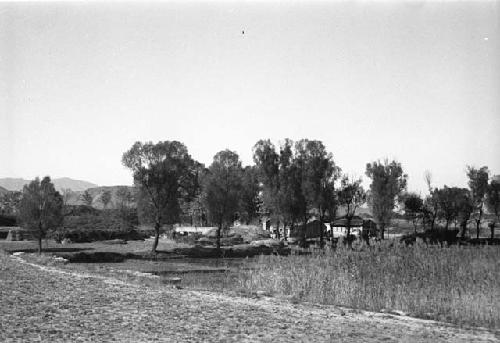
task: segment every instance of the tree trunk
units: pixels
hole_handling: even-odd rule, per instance
[[[385,239],[384,235],[385,229],[385,223],[381,223],[380,226],[380,237],[383,241]]]
[[[479,239],[479,236],[481,228],[480,226],[482,217],[483,211],[482,207],[479,208],[479,212],[478,219],[476,221],[476,238]]]
[[[38,254],[41,255],[42,249],[42,242],[41,231],[38,238]]]
[[[497,224],[493,221],[494,222],[491,222],[489,226],[490,228],[490,237],[492,241],[494,239],[495,231],[495,224]]]
[[[467,222],[465,219],[463,222],[462,220],[460,227],[461,225],[461,237],[464,238],[465,238],[466,233],[467,229]]]
[[[351,237],[350,231],[351,233],[351,220],[350,217],[347,221],[346,226],[346,238],[349,249],[350,248],[352,247]]]
[[[323,248],[324,244],[324,240],[323,223],[323,218],[324,217],[320,216],[319,224],[320,238],[320,247]]]
[[[307,215],[305,215],[304,218],[304,223],[302,235],[303,242],[303,246],[306,247],[307,247]]]
[[[152,249],[152,254],[156,254],[156,250],[159,242],[160,228],[160,221],[158,220],[156,221],[155,222],[155,227],[154,225],[155,231],[155,237]]]
[[[39,226],[38,243],[38,254],[41,255],[42,249],[42,239],[43,233],[42,226],[41,222],[39,222]]]
[[[279,218],[277,221],[276,233],[276,237],[279,241],[280,239],[280,230],[279,228],[280,222]]]
[[[220,253],[221,247],[221,236],[222,226],[222,222],[220,222],[218,227],[217,229],[217,233],[216,246],[218,253]]]

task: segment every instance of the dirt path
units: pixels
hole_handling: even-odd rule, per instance
[[[63,341],[178,342],[349,342],[432,342],[440,341],[459,342],[500,342],[498,335],[484,330],[465,330],[432,321],[365,312],[359,313],[330,306],[295,305],[269,298],[255,299],[232,297],[220,294],[163,288],[156,289],[89,274],[75,273],[20,262],[13,257],[0,255],[0,341]]]

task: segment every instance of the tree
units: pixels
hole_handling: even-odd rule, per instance
[[[439,203],[437,193],[437,188],[432,188],[432,175],[430,171],[426,170],[424,174],[424,179],[427,185],[429,193],[424,200],[423,214],[423,218],[422,222],[425,230],[427,222],[430,226],[430,231],[434,230],[435,224],[438,217],[439,207]]]
[[[276,222],[276,226],[279,238],[279,227],[281,218],[282,216],[281,201],[280,164],[280,154],[277,153],[274,144],[273,145],[270,140],[260,140],[253,146],[253,157],[258,173],[259,180],[262,185],[262,196],[263,206],[268,210],[270,215]]]
[[[38,242],[38,253],[41,254],[42,248],[42,238],[44,238],[49,230],[53,230],[61,226],[63,221],[63,200],[61,195],[56,190],[48,175],[41,180],[38,177],[23,188],[23,193],[20,205],[20,217],[23,227],[37,234]]]
[[[326,149],[321,141],[302,139],[296,143],[296,159],[302,169],[303,178],[302,183],[302,188],[305,199],[308,206],[314,209],[318,215],[320,222],[320,227],[322,228],[327,212],[330,216],[335,215],[336,209],[335,189],[334,185],[340,174],[340,168],[335,165],[332,154],[327,152]],[[320,231],[320,244],[323,245],[324,237],[324,233],[322,229]]]
[[[86,190],[82,193],[81,198],[81,199],[85,205],[90,206],[92,206],[93,201],[93,197],[89,191],[87,190]]]
[[[205,178],[209,170],[205,168],[201,164],[197,173],[197,179],[193,192],[192,200],[184,203],[184,212],[189,218],[190,224],[196,226],[207,226],[208,211],[206,208],[204,201],[205,196],[203,187]]]
[[[282,216],[284,229],[285,234],[287,225],[293,230],[295,226],[295,223],[300,221],[306,208],[306,202],[302,188],[302,171],[296,161],[293,150],[293,142],[289,139],[285,139],[280,148],[279,163],[279,170],[280,190],[278,194],[280,199]],[[305,244],[306,227],[304,224],[303,229],[303,243]],[[284,239],[287,239],[286,234]]]
[[[407,193],[404,197],[404,209],[405,215],[407,220],[412,222],[414,229],[415,233],[417,233],[417,228],[418,220],[422,219],[423,215],[424,202],[420,195],[413,193]]]
[[[484,166],[479,169],[477,169],[471,166],[467,166],[467,176],[469,180],[468,184],[470,188],[475,210],[474,211],[474,218],[476,225],[476,238],[479,238],[481,221],[484,213],[484,207],[485,197],[488,190],[489,171],[488,167]]]
[[[441,189],[437,189],[437,198],[439,206],[438,212],[438,216],[440,219],[445,221],[445,229],[447,230],[451,222],[458,218],[460,210],[460,204],[459,204],[461,193],[461,189],[456,187],[447,187],[446,185]]]
[[[110,190],[104,190],[100,197],[100,201],[102,204],[104,209],[106,209],[108,205],[111,201],[112,195]]]
[[[496,216],[496,220],[500,223],[500,182],[495,180],[491,180],[487,192],[486,197],[486,201],[487,209]],[[491,239],[494,239],[495,221],[490,224],[491,235]]]
[[[423,224],[428,223],[430,227],[430,230],[434,230],[436,222],[438,218],[439,212],[439,205],[438,190],[439,189],[435,188],[430,190],[430,194],[425,198],[424,203],[423,213],[424,217]]]
[[[180,213],[179,200],[184,199],[188,200],[193,194],[193,189],[196,181],[199,164],[192,159],[185,145],[177,141],[163,141],[156,144],[149,142],[144,143],[136,142],[128,151],[123,154],[122,163],[133,172],[134,182],[139,189],[139,205],[144,209],[143,214],[154,223],[155,237],[151,252],[155,254],[159,241],[160,229],[163,224],[173,224],[178,220]]]
[[[216,154],[206,176],[204,188],[206,205],[212,222],[217,224],[217,248],[220,252],[220,245],[221,231],[229,226],[234,221],[234,217],[239,208],[241,190],[242,188],[242,169],[239,157],[236,153],[228,150],[224,150]]]
[[[352,220],[354,217],[358,208],[366,202],[366,194],[361,184],[362,180],[360,179],[355,180],[349,179],[349,176],[344,175],[341,180],[341,184],[340,189],[338,192],[338,200],[341,205],[345,207],[346,213],[345,217],[346,219],[347,241],[350,247],[352,241],[350,233]]]
[[[22,192],[16,191],[9,191],[0,197],[0,212],[3,214],[11,215],[15,215],[19,212],[19,208],[22,197]]]
[[[125,186],[121,186],[116,190],[115,195],[116,200],[115,201],[115,206],[117,207],[119,215],[122,221],[127,225],[134,225],[138,219],[135,203],[135,199],[133,194],[129,187]]]
[[[116,200],[117,204],[116,204],[120,210],[124,210],[133,207],[134,203],[134,196],[130,190],[128,186],[122,186],[117,189],[116,194]]]
[[[461,237],[464,239],[467,231],[467,225],[469,221],[474,210],[474,206],[471,194],[469,190],[461,187],[457,200],[458,214],[457,220],[458,219],[459,224],[461,232]]]
[[[63,205],[65,206],[67,205],[70,198],[73,193],[73,191],[69,188],[62,188],[61,190],[61,194],[63,198]]]
[[[259,207],[260,203],[259,195],[260,187],[259,188],[258,171],[255,166],[248,166],[243,169],[242,180],[241,204],[240,205],[241,210],[242,218],[248,224],[258,216]]]
[[[384,234],[385,228],[390,222],[396,202],[402,193],[406,188],[407,176],[403,171],[401,164],[395,161],[390,162],[386,159],[383,163],[379,161],[367,164],[366,169],[366,175],[371,179],[369,203],[375,220],[380,229],[381,238],[384,239]]]

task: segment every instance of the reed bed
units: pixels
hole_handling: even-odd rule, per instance
[[[393,242],[383,242],[370,246],[359,245],[352,248],[342,247],[335,250],[312,251],[310,255],[272,256],[261,256],[254,269],[240,272],[237,286],[250,292],[263,292],[277,296],[284,296],[295,300],[324,304],[332,304],[361,309],[376,311],[401,311],[407,314],[423,318],[439,320],[461,325],[483,326],[496,329],[500,328],[500,248],[495,246],[469,247],[452,246],[445,247],[417,244],[409,246]]]

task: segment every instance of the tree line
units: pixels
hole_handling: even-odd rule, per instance
[[[486,209],[495,216],[497,220],[489,222],[490,238],[494,238],[496,222],[500,222],[500,180],[490,178],[490,173],[487,167],[476,168],[469,165],[466,170],[469,188],[450,187],[446,186],[439,188],[432,186],[432,175],[427,171],[425,177],[429,194],[424,198],[416,193],[405,193],[402,201],[406,218],[413,223],[416,233],[419,222],[424,229],[434,230],[439,220],[444,226],[447,231],[451,225],[459,229],[461,237],[466,237],[469,222],[473,222],[476,229],[476,238],[479,238],[482,223]]]
[[[431,229],[435,229],[437,221],[444,221],[447,229],[451,222],[459,223],[465,231],[469,220],[474,220],[479,234],[480,225],[486,207],[499,218],[499,182],[489,180],[489,170],[485,167],[478,169],[468,166],[469,190],[452,187],[431,188],[431,175],[426,175],[430,193],[424,200],[419,194],[406,192],[408,178],[399,162],[386,160],[368,163],[364,174],[372,181],[367,191],[362,187],[360,178],[355,178],[344,173],[321,141],[304,139],[296,141],[285,139],[277,146],[268,139],[258,141],[253,147],[253,165],[244,167],[237,153],[228,149],[217,153],[208,167],[192,158],[184,144],[177,141],[137,142],[122,155],[122,164],[132,171],[136,194],[135,199],[140,218],[154,226],[155,237],[151,252],[156,252],[162,226],[180,222],[182,216],[199,216],[217,227],[217,247],[220,248],[220,240],[222,231],[232,225],[236,219],[248,223],[255,221],[264,214],[273,222],[278,236],[288,228],[301,227],[304,236],[307,222],[313,217],[324,223],[334,221],[340,208],[344,211],[349,236],[351,223],[361,205],[368,203],[378,228],[378,235],[382,239],[397,206],[402,206],[407,217],[417,226],[419,222]],[[20,218],[23,226],[38,232],[39,242],[49,229],[62,224],[61,211],[64,201],[62,195],[55,190],[50,178],[46,177],[41,180],[37,179],[24,187],[20,203]],[[84,201],[91,205],[92,199],[88,192],[83,195]],[[320,245],[325,242],[325,232],[320,228]],[[102,201],[105,208],[110,199],[108,193]]]

